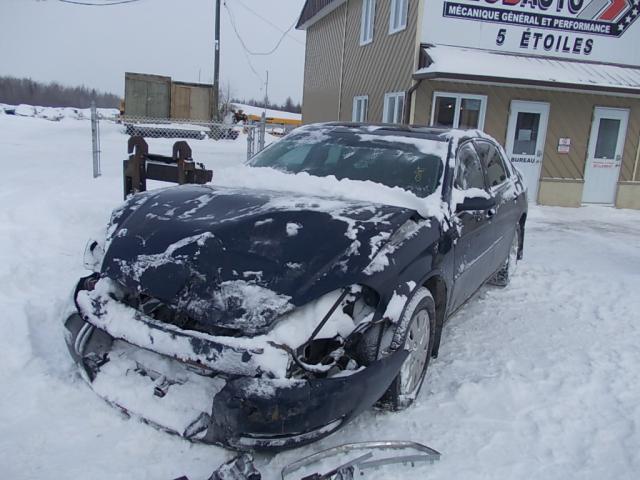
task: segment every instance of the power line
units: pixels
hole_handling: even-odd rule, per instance
[[[255,76],[259,79],[262,84],[264,84],[264,80],[254,67],[252,63],[245,45],[237,30],[235,26],[235,22],[233,19],[233,14],[227,5],[225,0],[224,6],[228,14],[235,33],[243,48],[243,53],[251,70]]]
[[[119,0],[106,3],[90,3],[72,0],[58,0],[59,2],[77,5],[86,6],[95,6],[100,7],[116,5],[132,3],[137,2],[143,0]]]
[[[238,4],[254,15],[262,20],[266,23],[282,33],[286,33],[283,29],[268,19],[249,7],[241,0],[235,0]],[[302,41],[290,35],[288,35],[290,39],[302,45],[306,45]]]
[[[294,22],[283,34],[278,41],[274,48],[269,51],[265,52],[253,52],[248,48],[238,30],[233,14],[226,1],[224,3],[224,8],[228,11],[231,24],[236,36],[241,44],[243,48],[249,55],[256,56],[267,56],[272,54],[279,48],[281,44],[284,39],[293,28],[297,22]]]

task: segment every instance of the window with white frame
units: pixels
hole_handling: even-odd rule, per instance
[[[389,33],[392,34],[405,29],[407,24],[408,6],[408,0],[391,0],[390,11],[390,18]]]
[[[487,97],[482,95],[459,94],[446,92],[434,92],[432,107],[431,121],[431,125],[442,127],[483,130],[486,110]]]
[[[360,45],[364,45],[372,42],[374,30],[375,8],[376,0],[363,0],[362,5],[361,25],[360,40]]]
[[[357,122],[367,122],[368,106],[368,96],[354,96],[353,100],[352,121]]]
[[[404,92],[393,92],[389,93],[386,93],[384,97],[383,123],[396,124],[402,124],[404,107],[404,100],[405,96]]]

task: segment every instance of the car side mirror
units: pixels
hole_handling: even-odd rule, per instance
[[[463,202],[456,205],[456,212],[471,211],[482,211],[491,209],[496,206],[496,202],[495,198],[491,197],[488,198],[484,197],[465,197]]]

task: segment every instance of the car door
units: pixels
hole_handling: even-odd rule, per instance
[[[483,139],[477,139],[473,141],[486,172],[486,180],[489,192],[495,199],[496,203],[491,221],[494,240],[494,251],[492,272],[498,270],[508,256],[510,248],[518,221],[520,208],[518,204],[519,199],[515,192],[514,179],[499,149],[493,142]]]
[[[492,219],[493,211],[464,211],[456,212],[453,222],[454,226],[457,230],[457,238],[454,245],[454,271],[453,278],[454,282],[452,300],[454,310],[464,303],[486,280],[491,273],[494,266],[493,249],[495,240],[492,225]],[[478,196],[478,189],[488,196],[484,167],[471,140],[459,146],[456,158],[456,165],[454,179],[454,198],[461,198],[465,196]]]

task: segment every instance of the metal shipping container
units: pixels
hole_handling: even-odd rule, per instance
[[[172,82],[171,110],[171,118],[176,119],[184,119],[204,121],[209,121],[211,117],[213,97],[213,89],[211,85],[181,82]]]
[[[130,116],[160,118],[170,118],[171,96],[171,78],[163,76],[127,72],[125,75],[125,115]]]

